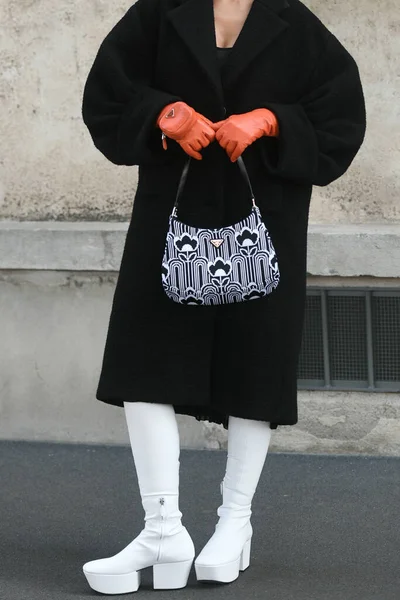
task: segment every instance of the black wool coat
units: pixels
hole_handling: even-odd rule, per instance
[[[365,104],[358,68],[352,56],[318,18],[300,0],[255,0],[238,38],[220,72],[217,55],[212,0],[137,0],[102,42],[87,79],[83,97],[83,117],[96,147],[115,165],[139,165],[139,178],[111,313],[99,384],[96,398],[119,407],[126,401],[144,401],[173,404],[176,412],[227,425],[229,415],[267,421],[274,427],[297,423],[297,367],[301,343],[305,304],[307,232],[309,205],[313,186],[327,186],[346,172],[363,142],[366,125]],[[262,137],[249,146],[242,155],[265,223],[270,233],[277,255],[281,277],[278,288],[265,298],[237,304],[217,306],[183,306],[170,301],[162,289],[161,266],[168,224],[182,169],[188,157],[177,143],[169,138],[167,151],[162,148],[160,131],[155,124],[159,112],[167,104],[181,99],[214,122],[264,106],[274,112],[279,122],[279,138]],[[180,205],[180,219],[195,227],[217,227],[238,222],[250,213],[249,194],[238,166],[215,141],[202,151],[202,161],[192,160]]]

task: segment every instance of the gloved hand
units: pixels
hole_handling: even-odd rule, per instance
[[[166,136],[177,141],[185,152],[195,159],[202,160],[202,156],[199,151],[209,145],[215,138],[215,132],[212,126],[213,123],[184,102],[179,101],[165,106],[157,118],[157,125],[163,133],[162,138],[163,147],[166,151],[167,147]]]
[[[231,161],[235,162],[245,149],[257,139],[265,135],[273,137],[277,137],[279,133],[278,121],[274,113],[268,109],[260,108],[246,113],[230,115],[227,119],[217,122],[212,125],[216,133],[216,139],[219,143],[226,151]]]

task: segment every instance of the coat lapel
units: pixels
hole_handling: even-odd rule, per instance
[[[223,66],[221,74],[225,89],[231,88],[237,83],[240,76],[261,51],[265,50],[290,24],[281,18],[278,13],[290,4],[285,0],[254,0],[247,18],[239,35]]]
[[[168,12],[168,16],[174,27],[193,55],[195,59],[208,78],[222,103],[223,96],[218,63],[215,48],[216,43],[215,34],[213,8],[213,0],[179,0],[179,6]]]
[[[230,88],[237,82],[241,74],[258,54],[273,42],[275,38],[290,25],[277,14],[290,5],[288,0],[254,0],[249,13],[240,33],[220,73],[216,52],[216,43],[214,17],[213,0],[178,0],[178,6],[168,12],[169,19],[182,39],[209,80],[221,103],[223,103],[223,89],[221,83],[222,78],[225,89]]]

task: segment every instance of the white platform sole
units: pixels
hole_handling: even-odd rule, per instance
[[[90,587],[96,591],[105,594],[119,594],[135,592],[140,588],[141,576],[140,570],[122,574],[108,574],[92,573],[83,568],[83,571]],[[192,565],[194,559],[190,559],[186,561],[171,563],[161,563],[153,565],[153,589],[178,589],[186,587]]]
[[[195,568],[196,576],[198,581],[215,581],[225,583],[231,582],[237,579],[240,571],[243,571],[249,567],[250,563],[251,537],[246,542],[240,555],[236,560],[222,565],[200,565],[195,563]]]

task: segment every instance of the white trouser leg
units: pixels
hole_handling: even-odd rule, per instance
[[[91,589],[108,594],[120,594],[137,591],[140,585],[140,570],[153,565],[154,589],[178,589],[186,585],[195,554],[192,539],[181,521],[182,514],[179,509],[179,486],[180,448],[179,433],[174,409],[172,405],[142,402],[125,402],[124,406],[130,442],[144,511],[145,527],[129,545],[117,554],[111,557],[88,562],[82,567]]]
[[[228,452],[225,476],[221,484],[221,491],[223,500],[217,511],[219,517],[214,533],[195,561],[197,580],[210,581],[230,582],[238,578],[240,570],[244,570],[250,565],[250,553],[251,539],[253,530],[250,522],[252,501],[265,461],[271,437],[271,431],[269,422],[246,419],[230,416],[228,424]]]

